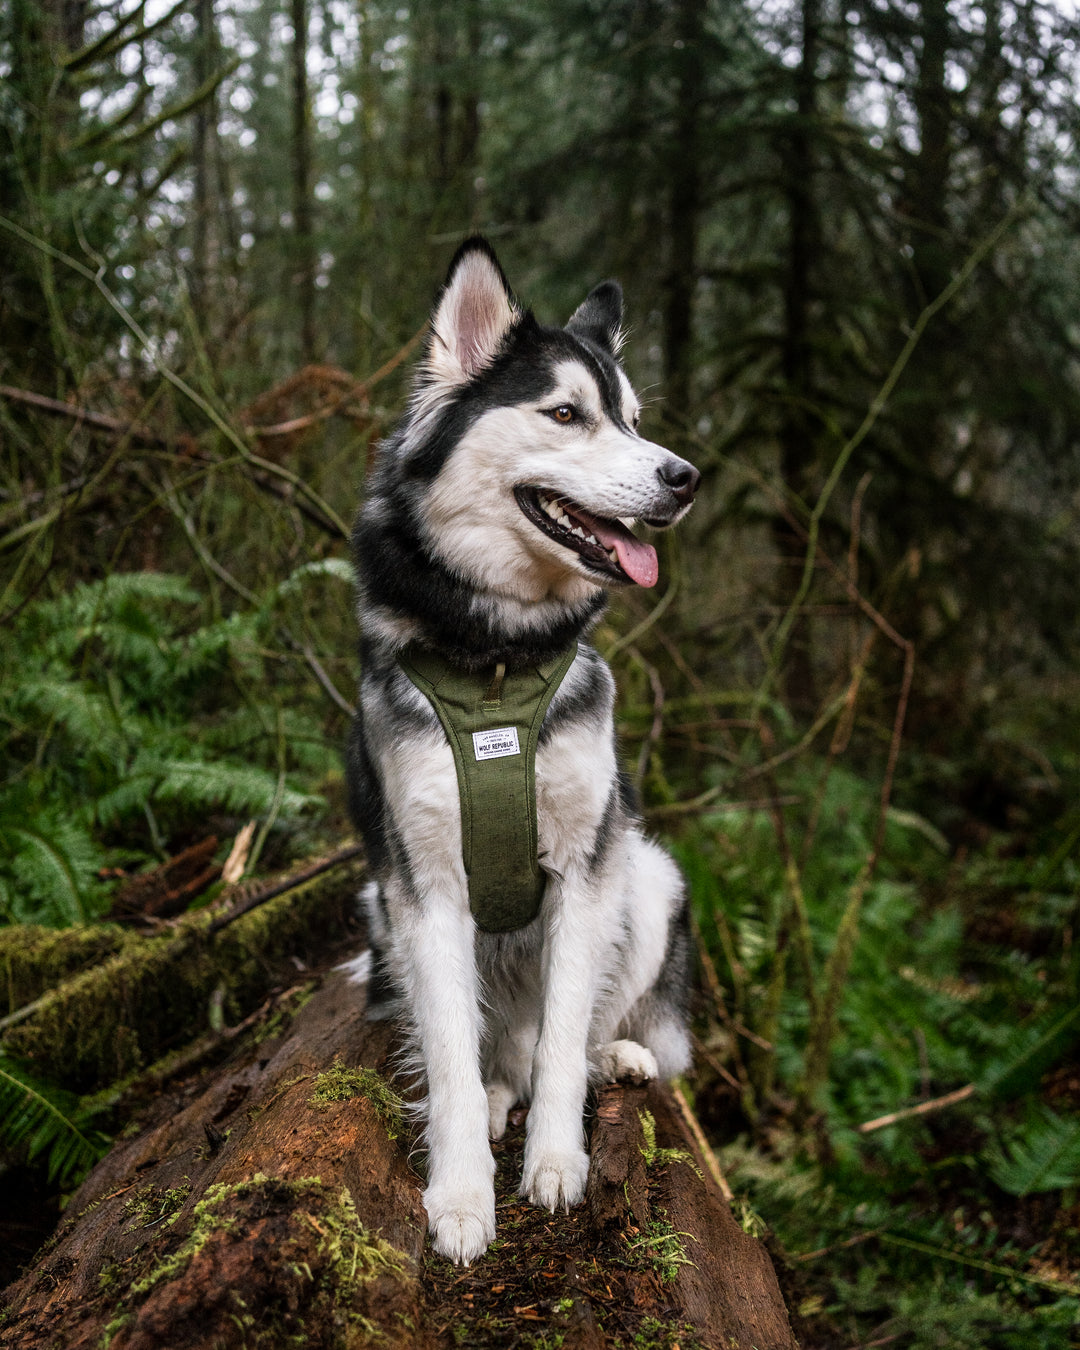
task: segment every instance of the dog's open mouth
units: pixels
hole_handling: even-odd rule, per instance
[[[591,569],[615,581],[649,587],[655,585],[658,577],[658,564],[655,550],[635,537],[619,519],[598,517],[564,496],[531,486],[517,486],[514,495],[523,513],[542,531],[562,545],[575,551]]]

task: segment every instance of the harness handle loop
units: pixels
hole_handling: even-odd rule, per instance
[[[506,671],[506,662],[499,662],[496,666],[494,675],[483,697],[482,704],[483,708],[493,710],[498,708],[501,702],[502,686]]]

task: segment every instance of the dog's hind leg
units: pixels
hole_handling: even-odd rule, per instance
[[[505,1132],[508,1113],[515,1102],[529,1100],[532,1058],[537,1038],[537,1027],[534,1020],[525,1020],[504,1028],[488,1052],[485,1070],[489,1108],[489,1137],[493,1140],[501,1139]]]
[[[623,954],[623,967],[608,977],[609,986],[626,992],[627,1003],[610,1005],[603,1023],[593,1029],[598,1045],[593,1058],[594,1081],[669,1079],[685,1071],[690,1063],[687,1010],[690,981],[691,946],[685,888],[680,873],[669,855],[654,843],[639,836],[628,841],[633,883],[626,916],[633,940]]]

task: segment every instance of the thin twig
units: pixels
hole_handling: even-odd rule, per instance
[[[93,284],[140,344],[145,355],[160,375],[196,406],[237,452],[243,461],[289,483],[332,522],[338,534],[347,540],[350,530],[329,504],[296,473],[253,452],[236,430],[211,403],[165,363],[158,354],[156,344],[105,282],[106,265],[103,260],[95,272],[80,261],[29,232],[7,217],[0,215],[0,225],[50,258],[63,263]]]
[[[327,694],[335,704],[347,717],[352,718],[355,712],[355,707],[346,700],[333,682],[323,666],[309,646],[305,645],[302,649],[303,656],[316,678]]]
[[[158,435],[138,426],[104,414],[96,412],[30,391],[0,384],[0,397],[32,407],[54,416],[61,416],[114,435],[122,435],[134,443],[160,448],[166,448],[171,442]]]
[[[968,1099],[976,1093],[977,1087],[973,1082],[940,1097],[921,1102],[911,1107],[892,1112],[861,1124],[857,1128],[857,1132],[866,1134],[910,1118],[922,1116],[958,1103]]]
[[[708,1143],[697,1117],[693,1111],[680,1086],[676,1083],[671,1083],[671,1092],[684,1121],[687,1126],[710,1173],[728,1204],[733,1203],[734,1195],[720,1168],[714,1151]]]
[[[640,791],[645,778],[652,750],[662,734],[665,697],[664,689],[658,671],[654,665],[646,660],[637,647],[632,645],[627,647],[627,653],[641,668],[647,675],[653,694],[653,716],[651,725],[642,742],[639,752],[635,776],[636,785]]]
[[[208,931],[212,936],[252,910],[284,893],[308,882],[325,872],[361,855],[363,851],[361,844],[357,843],[345,847],[319,862],[284,879],[267,885],[257,891],[236,908],[222,915],[211,924]]]

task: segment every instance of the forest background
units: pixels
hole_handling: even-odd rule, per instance
[[[597,637],[618,671],[622,742],[653,827],[671,840],[691,881],[701,966],[694,1101],[752,1231],[766,1228],[804,1346],[1031,1347],[1080,1344],[1079,980],[1080,699],[1080,21],[1068,4],[962,0],[416,0],[5,0],[0,25],[0,924],[86,925],[108,916],[129,879],[215,831],[222,856],[245,821],[257,821],[249,875],[313,853],[346,837],[340,755],[357,672],[346,532],[377,443],[400,409],[421,323],[456,242],[475,229],[492,239],[519,294],[545,321],[564,321],[592,283],[613,274],[627,291],[629,371],[648,403],[646,433],[695,461],[705,477],[695,512],[661,548],[661,592],[618,596]],[[76,1178],[124,1122],[76,1076],[46,1075],[9,1047],[0,1065],[6,1186],[49,1218],[11,1247],[25,1261]]]

